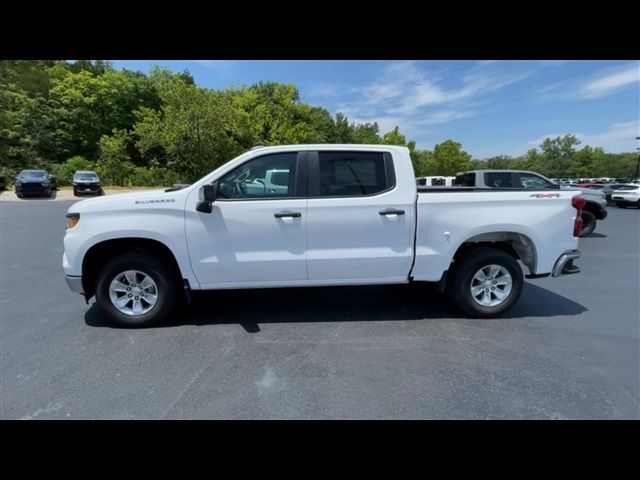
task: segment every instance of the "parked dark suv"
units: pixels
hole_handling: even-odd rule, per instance
[[[26,196],[44,196],[51,197],[57,186],[57,183],[54,177],[50,175],[44,170],[23,170],[15,179],[15,191],[18,198],[22,198]]]
[[[88,194],[103,195],[103,192],[100,179],[94,171],[87,171],[81,170],[75,172],[73,179],[73,190],[74,196],[78,196],[82,194]]]

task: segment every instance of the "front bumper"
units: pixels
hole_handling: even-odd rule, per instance
[[[80,193],[99,193],[101,190],[101,184],[82,184],[78,183],[80,184],[74,184],[73,187],[74,191]]]
[[[73,276],[65,275],[65,279],[67,284],[71,291],[84,295],[84,291],[82,281],[82,276]]]
[[[565,251],[557,260],[552,271],[552,277],[557,277],[563,275],[570,274],[579,273],[580,271],[579,267],[573,265],[573,260],[579,258],[581,254],[579,250],[576,249],[574,250]]]
[[[24,184],[24,183],[19,186],[16,186],[15,191],[16,194],[21,194],[25,196],[31,196],[48,195],[50,192],[50,188],[47,186],[43,186],[40,184]]]

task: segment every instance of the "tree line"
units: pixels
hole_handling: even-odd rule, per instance
[[[0,61],[0,173],[11,176],[26,168],[44,168],[57,175],[61,183],[68,182],[76,169],[95,169],[106,185],[166,185],[192,182],[256,144],[355,143],[403,145],[409,147],[416,175],[451,175],[470,168],[518,168],[534,170],[552,177],[633,176],[636,154],[613,154],[588,146],[578,149],[579,141],[574,135],[545,139],[540,146],[519,157],[499,156],[481,160],[473,159],[455,140],[446,140],[430,150],[420,150],[396,128],[382,134],[377,123],[354,123],[341,113],[332,115],[327,109],[302,103],[295,85],[261,81],[253,85],[216,90],[197,86],[189,72],[178,73],[154,66],[148,75],[126,69],[116,70],[106,61]]]

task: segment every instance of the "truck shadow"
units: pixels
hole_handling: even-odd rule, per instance
[[[455,307],[446,297],[421,284],[407,285],[340,287],[316,287],[277,289],[225,290],[197,293],[191,305],[179,307],[177,313],[156,328],[173,327],[181,325],[195,325],[240,324],[248,333],[260,332],[259,324],[276,323],[386,321],[465,318],[465,314]],[[508,319],[580,315],[587,310],[584,306],[550,291],[526,282],[524,291],[518,303],[501,318]],[[103,319],[95,303],[85,314],[86,325],[97,327],[111,327],[110,323]]]

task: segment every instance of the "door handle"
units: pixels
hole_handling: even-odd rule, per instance
[[[384,216],[389,215],[404,215],[406,211],[390,208],[379,211],[379,214]]]
[[[301,217],[301,213],[299,212],[284,211],[276,213],[274,215],[275,218],[296,218]]]

